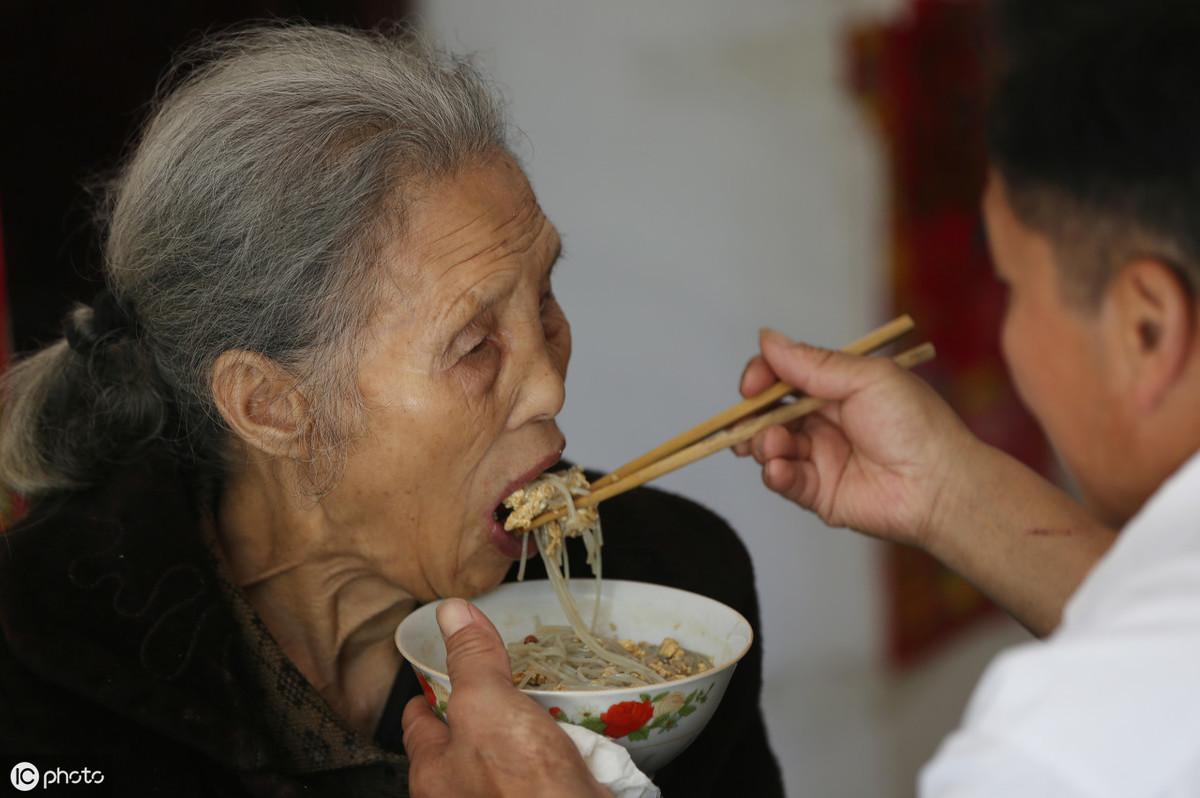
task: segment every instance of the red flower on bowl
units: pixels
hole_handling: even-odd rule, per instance
[[[421,686],[425,698],[431,707],[436,707],[438,702],[436,696],[428,682],[419,671],[413,671],[415,672]]]
[[[605,726],[604,733],[611,738],[619,738],[638,730],[648,722],[653,716],[653,704],[649,701],[627,701],[612,705],[599,717]]]

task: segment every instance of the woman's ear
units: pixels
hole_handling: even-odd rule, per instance
[[[1195,305],[1190,291],[1179,275],[1163,261],[1151,258],[1140,258],[1127,263],[1114,278],[1106,294],[1107,311],[1113,315],[1116,348],[1111,353],[1122,361],[1118,370],[1126,384],[1126,395],[1131,397],[1136,413],[1150,413],[1160,405],[1183,373],[1195,346]]]
[[[218,356],[212,374],[212,389],[216,407],[234,434],[249,446],[271,456],[301,459],[305,454],[305,435],[309,421],[308,406],[293,377],[271,359],[259,354],[242,350],[229,350]]]

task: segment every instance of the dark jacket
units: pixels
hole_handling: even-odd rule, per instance
[[[88,794],[188,796],[300,795],[407,796],[407,769],[398,722],[405,702],[419,691],[407,665],[399,671],[374,740],[349,730],[280,650],[257,615],[230,581],[202,531],[206,508],[190,474],[169,460],[151,458],[118,472],[102,487],[43,500],[0,543],[0,773],[25,760],[43,769],[101,770],[106,781]],[[659,491],[640,489],[605,503],[604,575],[666,584],[708,595],[741,611],[758,631],[758,609],[750,561],[738,537],[715,515],[693,503]],[[782,796],[779,769],[768,746],[760,710],[761,642],[756,639],[708,727],[687,751],[655,777],[667,796]],[[541,577],[540,563],[530,561],[530,576]],[[582,561],[572,562],[572,573],[587,573]]]

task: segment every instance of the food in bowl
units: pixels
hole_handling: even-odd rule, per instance
[[[595,635],[596,642],[610,651],[628,657],[660,678],[648,679],[645,673],[619,667],[597,657],[581,638],[568,626],[539,626],[519,642],[507,643],[514,685],[520,688],[530,687],[551,690],[574,689],[600,689],[604,687],[653,684],[702,672],[712,668],[712,658],[683,648],[674,638],[666,637],[657,645],[643,641],[623,640]]]
[[[604,581],[596,626],[617,639],[642,641],[672,638],[689,651],[702,652],[713,660],[711,669],[652,685],[632,685],[611,688],[551,690],[527,687],[522,690],[559,722],[577,724],[609,737],[630,751],[635,763],[648,774],[657,771],[685,749],[705,727],[722,698],[738,661],[747,653],[754,635],[749,623],[738,611],[708,597],[669,587],[648,583],[608,579]],[[562,615],[554,589],[545,579],[503,585],[472,600],[491,620],[504,640],[521,640],[537,631],[538,619],[554,624]],[[400,624],[396,633],[397,647],[423,680],[426,698],[438,713],[444,715],[452,687],[447,673],[445,647],[435,619],[436,602],[419,608]],[[575,578],[566,585],[576,602],[593,598],[593,581]]]

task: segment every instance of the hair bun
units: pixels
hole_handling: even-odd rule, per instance
[[[120,303],[112,292],[105,288],[96,294],[90,305],[79,307],[67,317],[64,332],[65,337],[71,349],[79,354],[90,355],[99,347],[110,344],[123,338],[131,336],[136,333],[136,320]]]

